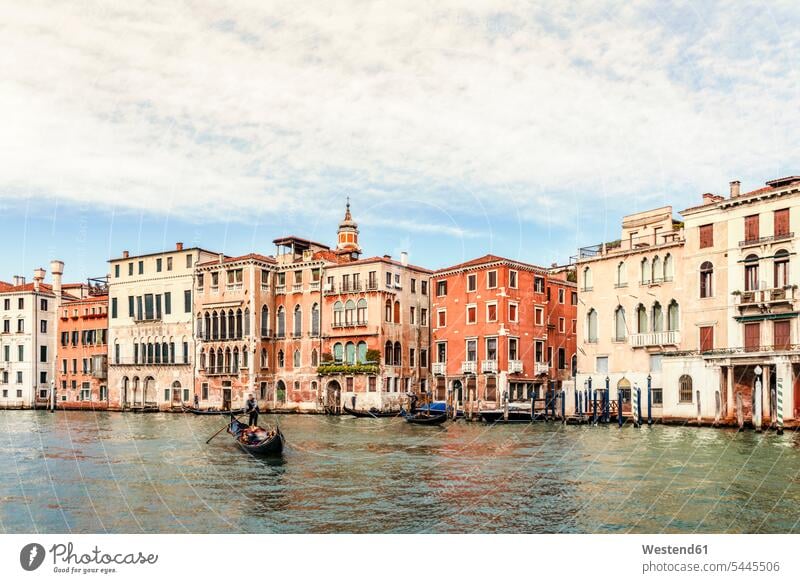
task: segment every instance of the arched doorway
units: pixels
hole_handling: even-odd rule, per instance
[[[463,404],[463,386],[461,380],[455,379],[457,380],[453,380],[451,387],[454,401],[457,405]]]
[[[182,399],[181,398],[181,385],[179,381],[174,381],[172,384],[172,402],[175,406],[181,404]]]
[[[627,378],[623,377],[617,384],[617,390],[618,396],[621,392],[623,399],[623,413],[631,413],[631,383]]]
[[[341,396],[341,386],[339,382],[335,380],[332,380],[327,383],[326,390],[325,406],[328,411],[334,411],[338,409]]]
[[[131,405],[135,407],[137,403],[137,397],[140,397],[139,392],[139,377],[133,377],[133,381]]]
[[[146,405],[151,402],[155,402],[157,400],[155,396],[155,381],[153,377],[147,376],[144,381],[142,399],[142,404]]]
[[[121,381],[120,396],[120,407],[123,408],[129,406],[128,397],[128,390],[129,380],[127,376],[124,376]]]
[[[276,399],[278,403],[284,403],[286,400],[286,386],[283,380],[279,380],[276,385]]]

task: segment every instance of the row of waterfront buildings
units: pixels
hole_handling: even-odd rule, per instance
[[[433,271],[410,264],[406,255],[363,257],[349,203],[334,247],[293,236],[275,239],[275,254],[232,257],[179,243],[171,250],[134,256],[127,252],[109,261],[108,276],[79,284],[62,283],[64,263],[52,261],[50,284],[43,269],[35,270],[32,284],[19,277],[0,286],[3,327],[0,337],[0,407],[58,407],[145,411],[179,409],[184,405],[219,408],[239,407],[251,392],[267,410],[337,411],[355,398],[358,407],[395,408],[411,393],[423,393],[465,408],[497,408],[543,396],[547,388],[566,395],[565,410],[573,413],[575,392],[607,387],[614,402],[620,393],[627,408],[634,390],[650,388],[655,417],[723,422],[761,410],[765,420],[773,420],[780,409],[786,421],[800,418],[799,296],[797,291],[800,176],[768,181],[765,187],[746,193],[733,181],[728,196],[704,194],[700,205],[681,211],[679,221],[669,206],[623,217],[620,239],[584,248],[566,265],[546,268],[492,255]],[[757,379],[764,391],[754,391]]]

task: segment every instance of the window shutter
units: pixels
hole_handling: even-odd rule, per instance
[[[701,352],[706,352],[714,349],[714,330],[712,326],[700,327],[700,348]]]
[[[786,236],[789,232],[789,209],[776,210],[774,214],[774,236]]]
[[[753,215],[745,217],[745,241],[753,241],[759,239],[759,215]]]
[[[713,247],[713,224],[709,224],[707,225],[702,225],[700,228],[700,248],[704,248]]]
[[[784,349],[788,349],[791,343],[790,340],[790,322],[786,319],[781,321],[775,321],[773,333],[774,337],[773,342],[775,348]]]

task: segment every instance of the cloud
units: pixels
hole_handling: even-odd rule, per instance
[[[65,201],[174,214],[199,221],[220,215],[233,220],[320,212],[320,202],[347,194],[368,205],[411,198],[431,201],[445,212],[480,215],[514,213],[523,220],[564,226],[596,218],[598,206],[628,210],[677,198],[688,205],[701,191],[720,190],[733,177],[756,183],[798,170],[785,166],[800,154],[797,56],[800,45],[797,9],[790,3],[763,4],[627,3],[433,2],[353,2],[237,2],[233,7],[215,3],[7,3],[0,31],[0,113],[3,129],[0,133],[0,202],[45,196]],[[414,221],[413,210],[406,210],[407,229],[440,221]]]

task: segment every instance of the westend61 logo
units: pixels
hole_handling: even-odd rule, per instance
[[[47,555],[51,555],[53,566],[53,571],[57,573],[89,574],[94,573],[107,574],[116,572],[116,565],[151,565],[157,563],[159,556],[155,554],[145,554],[141,552],[119,553],[105,553],[96,546],[88,552],[76,552],[72,542],[66,544],[56,543],[47,550],[39,543],[29,543],[20,550],[20,566],[27,571],[34,571],[42,565]]]

